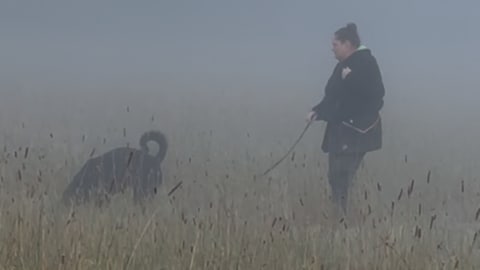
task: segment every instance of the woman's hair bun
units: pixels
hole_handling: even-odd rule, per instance
[[[347,23],[346,29],[347,27],[347,29],[356,33],[357,31],[357,27],[355,23]]]
[[[361,43],[360,38],[357,31],[357,27],[355,23],[351,22],[346,24],[347,25],[339,29],[335,32],[335,38],[340,41],[344,42],[348,40],[355,48],[359,47]]]

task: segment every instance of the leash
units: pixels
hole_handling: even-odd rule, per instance
[[[300,141],[301,140],[308,129],[313,122],[315,120],[309,120],[307,124],[300,135],[294,143],[283,157],[276,162],[261,175],[262,177],[266,175],[280,164],[284,159],[288,157],[295,147]]]

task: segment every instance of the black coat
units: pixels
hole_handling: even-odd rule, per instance
[[[338,63],[327,83],[323,100],[311,110],[316,112],[317,116],[316,120],[323,120],[327,122],[322,148],[323,152],[368,152],[377,150],[382,147],[382,125],[379,112],[383,106],[383,99],[385,92],[381,73],[376,60],[369,49],[362,47],[345,60]],[[347,74],[342,78],[342,71]]]

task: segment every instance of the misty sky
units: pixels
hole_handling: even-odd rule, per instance
[[[198,103],[198,107],[205,107],[216,98],[218,110],[231,108],[235,102],[251,102],[247,110],[258,107],[257,114],[268,113],[267,105],[274,106],[293,119],[297,119],[322,98],[324,85],[335,64],[331,51],[331,38],[334,31],[351,21],[357,23],[363,43],[372,49],[381,67],[387,92],[385,109],[410,126],[427,124],[436,128],[457,128],[462,120],[474,120],[478,114],[478,70],[480,39],[477,33],[477,14],[480,4],[470,1],[340,1],[180,1],[40,1],[4,0],[0,5],[0,93],[11,93],[18,90],[35,91],[40,95],[47,90],[64,91],[63,95],[56,94],[43,99],[57,99],[89,90],[97,91],[96,99],[102,98],[98,90],[110,91],[122,88],[135,94],[147,89],[172,93],[184,90],[184,95],[175,94],[180,106]],[[43,109],[59,110],[46,103]],[[281,101],[271,102],[272,93]],[[285,106],[296,106],[296,110],[287,110]],[[231,93],[223,97],[217,93]],[[96,104],[100,105],[106,100],[99,100]],[[0,96],[3,101],[9,97]]]
[[[478,74],[480,38],[478,34],[478,14],[480,3],[473,1],[410,0],[406,1],[367,0],[363,1],[263,1],[257,0],[229,1],[221,0],[190,1],[174,0],[152,1],[48,0],[42,1],[2,0],[0,7],[0,132],[18,132],[8,129],[24,120],[34,130],[44,128],[42,136],[55,129],[79,136],[84,132],[90,132],[91,137],[120,136],[122,127],[128,126],[132,142],[143,129],[159,126],[171,134],[188,134],[210,123],[220,135],[224,145],[231,146],[234,142],[243,147],[240,137],[247,128],[257,134],[258,144],[269,150],[278,141],[288,146],[303,126],[307,110],[319,101],[335,63],[331,50],[331,39],[334,32],[348,22],[356,22],[365,45],[371,48],[380,65],[386,86],[385,109],[385,147],[390,148],[395,158],[413,150],[444,159],[458,157],[474,163],[478,152],[478,134],[480,123],[477,119],[480,80]],[[321,136],[321,124],[308,137],[316,142]],[[164,118],[154,125],[147,121],[153,114]],[[134,113],[128,117],[121,113],[128,104]],[[426,151],[430,149],[442,149],[442,154]],[[111,139],[112,146],[119,144],[119,140]],[[184,142],[175,135],[179,146]],[[458,132],[461,127],[471,132]]]
[[[325,77],[329,75],[333,62],[330,49],[331,33],[349,21],[356,22],[365,44],[373,49],[388,77],[395,77],[395,81],[402,81],[394,75],[399,72],[412,77],[422,68],[423,76],[432,77],[433,73],[462,78],[474,68],[479,56],[473,52],[480,44],[476,29],[476,14],[480,6],[473,1],[309,1],[120,1],[22,1],[4,0],[0,6],[0,33],[2,42],[0,48],[0,75],[3,82],[17,83],[21,81],[69,83],[83,83],[129,79],[143,80],[163,78],[173,80],[192,80],[196,78],[224,80],[241,79],[274,82],[291,82],[309,86],[317,84],[323,85]]]

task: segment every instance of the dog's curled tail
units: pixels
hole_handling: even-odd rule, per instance
[[[168,145],[167,140],[165,136],[162,132],[154,130],[150,131],[148,131],[144,133],[141,137],[139,141],[140,147],[143,151],[148,152],[148,148],[147,144],[149,141],[153,141],[158,144],[158,151],[155,157],[161,162],[165,158],[167,150]]]

